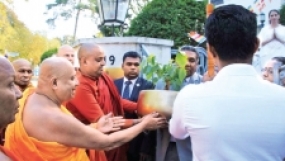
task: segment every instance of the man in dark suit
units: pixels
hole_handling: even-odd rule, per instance
[[[141,90],[146,90],[153,89],[154,85],[150,82],[140,77],[139,76],[139,67],[141,62],[141,58],[138,53],[133,51],[128,51],[130,52],[125,53],[123,57],[123,61],[122,68],[124,72],[124,77],[116,80],[114,82],[119,92],[123,98],[134,102],[138,101],[139,94]],[[128,157],[128,161],[139,161],[143,159],[146,161],[154,161],[155,151],[156,135],[155,131],[152,131],[148,133],[142,133],[132,140],[129,144]],[[138,118],[137,113],[129,113],[125,110],[125,117],[130,119],[134,119]]]

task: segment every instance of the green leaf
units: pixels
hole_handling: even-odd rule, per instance
[[[152,81],[153,76],[152,73],[148,72],[150,73],[146,73],[146,77],[148,81]]]
[[[178,75],[180,82],[183,82],[186,76],[186,70],[184,68],[180,68],[179,70],[178,68]]]
[[[174,78],[173,77],[175,78],[177,74],[177,72],[176,68],[172,68],[170,72],[170,77]]]
[[[156,60],[155,55],[151,55],[147,57],[147,62],[152,65],[156,64],[155,63],[155,58]]]
[[[159,79],[156,77],[155,76],[152,80],[152,83],[155,84],[157,83]]]
[[[179,53],[176,54],[176,56],[175,61],[178,66],[182,68],[184,68],[186,66],[188,59],[187,61],[187,56],[184,54],[179,52]]]

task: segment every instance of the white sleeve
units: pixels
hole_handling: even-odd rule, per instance
[[[185,126],[183,119],[184,108],[188,108],[183,105],[185,105],[185,101],[188,101],[184,99],[186,98],[188,92],[186,91],[189,91],[192,85],[189,85],[181,90],[177,96],[175,100],[172,113],[172,117],[170,120],[169,127],[169,131],[171,135],[175,138],[180,139],[184,139],[189,136],[189,135]]]

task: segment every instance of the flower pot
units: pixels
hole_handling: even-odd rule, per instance
[[[120,68],[122,67],[107,67],[103,69],[105,70],[105,72],[113,79],[115,80],[120,78],[124,77],[124,73],[122,69]]]
[[[137,110],[139,115],[142,116],[156,111],[157,112],[163,115],[167,118],[171,118],[173,103],[174,105],[174,101],[178,93],[177,91],[159,90],[142,90],[139,95],[138,104],[138,110]]]

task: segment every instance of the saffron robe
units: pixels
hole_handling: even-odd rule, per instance
[[[100,117],[111,112],[116,116],[124,116],[124,110],[132,112],[137,109],[137,104],[135,103],[121,98],[113,81],[108,75],[104,73],[96,80],[86,76],[82,75],[83,74],[78,75],[79,85],[76,90],[75,97],[69,101],[66,105],[69,111],[77,118],[82,122],[86,124],[94,123],[98,121]],[[127,149],[126,145],[122,145],[124,146],[108,151],[104,151],[108,161],[127,161],[126,154]],[[103,160],[90,160],[93,161],[105,161],[103,153],[96,151],[92,150],[88,152],[92,155],[95,151],[96,156],[100,155]],[[126,120],[128,125],[130,120]]]
[[[28,136],[25,130],[23,125],[22,118],[25,103],[29,95],[33,93],[32,91],[22,93],[24,97],[20,99],[19,102],[20,103],[19,112],[16,116],[16,121],[8,126],[6,130],[5,143],[4,147],[8,149],[11,153],[25,161],[90,161],[84,149],[77,148],[73,147],[69,147],[55,142],[43,142],[34,138]],[[62,106],[61,111],[66,114],[71,115],[66,108]]]

